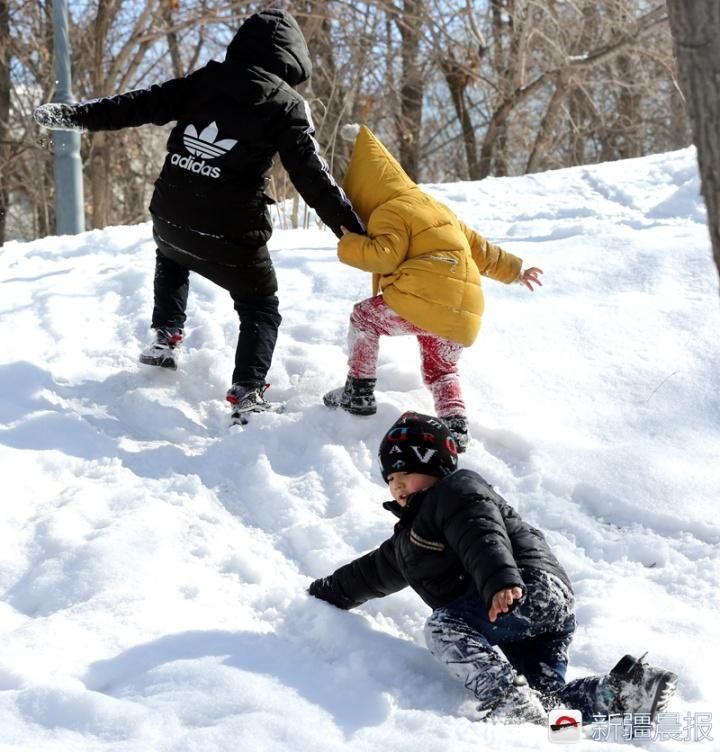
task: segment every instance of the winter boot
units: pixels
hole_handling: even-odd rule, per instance
[[[520,723],[530,723],[542,725],[547,724],[547,713],[541,701],[538,693],[530,687],[524,676],[518,674],[509,689],[486,715],[484,720],[505,724]]]
[[[140,362],[147,365],[157,366],[176,370],[178,363],[178,349],[183,340],[184,336],[183,330],[179,328],[157,328],[155,331],[155,338],[153,342],[143,350],[139,358]]]
[[[458,453],[463,453],[467,448],[470,438],[467,418],[463,416],[448,416],[441,418],[450,431],[456,443]]]
[[[339,407],[353,415],[372,415],[376,413],[377,407],[374,392],[376,378],[356,378],[348,375],[345,386],[330,391],[323,396],[324,405],[333,408]]]
[[[613,697],[610,703],[609,714],[648,714],[653,721],[657,714],[664,711],[677,686],[677,674],[650,666],[643,661],[646,654],[639,659],[626,654],[609,673],[609,683]]]
[[[269,388],[269,384],[261,386],[244,385],[236,383],[227,391],[226,400],[232,405],[231,424],[236,425],[247,425],[249,413],[272,412],[281,412],[284,406],[280,403],[270,402],[264,399],[264,393]]]

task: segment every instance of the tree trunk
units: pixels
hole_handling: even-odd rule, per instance
[[[506,151],[507,143],[507,118],[505,114],[499,114],[498,109],[503,110],[506,102],[514,89],[517,40],[515,35],[516,25],[514,0],[491,0],[492,30],[495,72],[497,76],[498,90],[500,94],[500,107],[493,112],[488,130],[490,137],[486,136],[482,144],[480,160],[474,169],[475,175],[474,179],[482,179],[492,172],[497,176],[505,176],[508,171]]]
[[[337,133],[345,118],[346,100],[344,91],[340,84],[341,79],[332,38],[330,20],[324,12],[323,4],[314,1],[307,4],[306,11],[307,15],[300,18],[301,27],[309,47],[312,62],[311,93],[309,99],[315,121],[316,133],[315,137],[323,149],[329,149],[328,158],[331,170],[336,177],[334,148]]]
[[[162,14],[163,20],[167,28],[166,37],[172,65],[172,70],[174,78],[179,78],[183,76],[184,72],[180,47],[177,34],[173,29],[173,11],[177,10],[177,4],[175,0],[170,0],[162,6]]]
[[[420,44],[424,7],[424,0],[404,0],[402,16],[398,21],[402,40],[402,83],[400,93],[400,103],[401,109],[398,127],[400,145],[399,152],[399,161],[412,179],[419,180],[420,160],[420,141],[424,87],[420,62]]]
[[[10,91],[11,87],[10,76],[9,21],[8,4],[6,0],[0,0],[0,247],[4,244],[5,239],[9,192],[7,181],[10,148],[8,143],[9,137]]]
[[[110,144],[107,132],[97,132],[92,134],[92,144],[89,151],[89,169],[92,200],[91,216],[92,228],[97,230],[109,225],[111,180],[110,159]]]
[[[477,152],[477,141],[474,127],[468,110],[466,89],[471,80],[467,72],[455,61],[452,51],[448,50],[447,57],[440,62],[441,67],[450,93],[452,102],[457,116],[460,121],[463,138],[463,142],[469,179],[474,180],[480,179]]]
[[[624,83],[618,97],[615,130],[615,148],[621,159],[638,157],[642,155],[642,147],[640,135],[642,130],[642,126],[640,109],[641,97],[635,80],[635,76],[637,68],[636,61],[626,55],[620,55],[617,60],[618,79]]]
[[[668,8],[681,82],[687,101],[697,153],[702,184],[702,190],[706,205],[713,252],[716,266],[720,275],[720,43],[720,4],[715,0],[668,0]]]
[[[513,110],[518,104],[528,98],[547,82],[547,74],[541,74],[537,79],[527,85],[512,92],[509,97],[496,106],[489,123],[481,146],[477,179],[483,179],[491,174],[493,161],[497,162],[497,156],[495,152],[498,143],[505,138],[507,130],[507,121]],[[503,174],[495,170],[495,177]]]
[[[590,130],[589,123],[599,120],[593,110],[593,103],[577,81],[573,81],[568,96],[567,106],[569,118],[568,139],[568,152],[571,166],[585,164],[586,152],[586,145]],[[571,55],[579,57],[595,46],[595,39],[601,27],[600,10],[595,0],[584,0],[581,10],[582,18],[579,35],[570,48]]]
[[[568,92],[568,78],[565,72],[560,72],[556,77],[555,88],[547,106],[545,113],[539,127],[533,147],[526,166],[526,174],[542,170],[545,166],[544,159],[546,155],[547,148],[555,134],[555,127],[560,116],[563,103],[567,100]]]

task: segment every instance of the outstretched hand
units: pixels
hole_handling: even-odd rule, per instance
[[[312,582],[307,589],[308,594],[318,599],[323,600],[340,609],[347,610],[352,609],[355,604],[353,601],[346,597],[339,585],[334,581],[332,575],[330,576],[318,579]]]
[[[488,617],[490,622],[494,623],[499,615],[509,613],[514,606],[515,602],[521,600],[523,595],[522,587],[514,586],[499,590],[493,597],[488,613]]]
[[[531,291],[534,291],[533,284],[537,286],[543,286],[541,281],[539,275],[543,274],[543,270],[536,267],[530,267],[522,272],[521,276],[518,281],[525,286]]]
[[[84,130],[78,120],[78,112],[74,106],[62,103],[47,103],[36,108],[33,114],[34,118],[37,124],[50,130]]]

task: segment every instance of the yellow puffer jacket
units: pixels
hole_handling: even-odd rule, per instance
[[[480,280],[480,274],[505,283],[514,282],[520,275],[522,260],[494,245],[462,223],[450,209],[423,192],[409,177],[395,159],[367,127],[363,125],[357,137],[344,185],[344,189],[367,228],[368,236],[349,233],[338,242],[338,257],[346,264],[373,273],[373,294],[382,293],[389,307],[408,321],[433,334],[470,346],[478,335],[484,303]]]

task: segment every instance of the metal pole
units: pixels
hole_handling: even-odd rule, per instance
[[[53,131],[56,226],[57,235],[81,233],[85,230],[82,166],[80,156],[80,134],[75,131]],[[54,49],[55,57],[56,87],[55,102],[69,104],[74,104],[71,87],[70,49],[69,42],[67,9],[66,0],[53,0]]]

